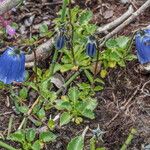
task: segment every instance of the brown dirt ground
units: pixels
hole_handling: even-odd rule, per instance
[[[91,129],[95,129],[99,123],[101,129],[108,132],[103,136],[104,142],[98,142],[97,145],[105,146],[109,150],[118,150],[127,137],[129,133],[131,128],[137,128],[138,132],[128,150],[140,150],[142,144],[146,144],[150,143],[150,108],[149,95],[150,83],[146,84],[142,90],[142,86],[149,80],[149,75],[144,75],[140,74],[137,70],[138,63],[139,62],[135,61],[127,63],[126,68],[118,68],[114,70],[110,70],[108,77],[104,80],[106,81],[105,88],[102,92],[97,93],[96,96],[98,100],[99,105],[95,111],[96,115],[96,119],[92,121],[85,119],[84,123],[78,126],[72,123],[59,129],[56,129],[55,132],[58,136],[57,142],[52,143],[46,146],[44,150],[65,150],[67,144],[71,138],[78,134],[82,132],[86,125],[89,125]],[[127,8],[129,4],[125,5],[121,4],[116,0],[103,0],[103,7],[101,2],[97,0],[93,0],[91,4],[89,1],[85,7],[85,2],[77,0],[76,3],[80,5],[81,7],[91,9],[94,13],[94,17],[93,22],[95,22],[99,25],[102,25],[111,21],[122,14]],[[28,10],[24,7],[22,7],[15,13],[11,17],[15,20],[22,21],[24,14],[26,17],[26,13],[37,9],[37,15],[34,24],[40,23],[43,19],[43,15],[47,19],[52,19],[56,16],[56,12],[60,9],[60,5],[55,5],[48,7],[41,8],[38,5],[37,7],[33,5],[34,3],[39,4],[35,1],[30,0],[26,1],[32,4],[27,6]],[[3,90],[0,95],[0,134],[6,134],[10,115],[14,113],[11,105],[7,107],[5,102],[9,100],[8,99],[7,95],[3,93]],[[132,30],[133,31],[138,28],[150,24],[150,18],[149,14],[150,10],[148,10],[135,21],[118,34],[130,35]],[[102,15],[98,14],[102,11],[102,14],[110,8],[113,10],[113,16],[108,19],[104,19]],[[13,129],[17,128],[21,118],[22,117],[15,114],[15,121],[13,124]],[[126,109],[121,109],[130,98],[132,98],[131,101]],[[86,150],[90,149],[89,148],[89,139],[87,133],[86,142]],[[49,10],[48,14],[44,13]],[[38,10],[40,9],[40,13]]]

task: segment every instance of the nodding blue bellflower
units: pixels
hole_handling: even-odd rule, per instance
[[[25,57],[24,53],[19,51],[20,50],[15,50],[14,48],[10,47],[6,49],[4,53],[0,56],[0,81],[1,81],[6,84],[10,84],[15,81],[18,82],[23,82],[25,78]]]
[[[149,63],[150,61],[150,29],[146,29],[138,32],[137,33],[135,37],[135,42],[136,48],[138,59],[141,64]]]
[[[94,38],[93,37],[89,37],[86,47],[86,54],[91,57],[92,57],[96,55],[96,43]]]
[[[55,48],[58,50],[62,49],[64,47],[65,43],[65,36],[63,35],[61,35],[56,38]]]
[[[55,44],[55,48],[58,50],[60,50],[64,47],[66,39],[65,34],[64,36],[65,30],[64,26],[63,28],[62,26],[59,30],[58,36],[56,38]]]

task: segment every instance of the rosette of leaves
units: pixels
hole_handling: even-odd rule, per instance
[[[24,150],[39,150],[43,149],[44,142],[45,143],[50,142],[54,142],[56,140],[57,136],[53,133],[49,131],[43,132],[40,133],[38,137],[36,131],[37,130],[30,128],[26,130],[19,130],[15,132],[10,135],[9,140],[17,142],[21,144],[21,149]]]
[[[113,38],[109,39],[106,43],[106,48],[101,54],[99,58],[101,60],[104,67],[105,68],[109,68],[107,67],[113,68],[117,66],[115,65],[118,65],[122,67],[125,67],[126,61],[131,61],[137,58],[136,57],[133,53],[132,55],[131,48],[131,38],[129,37],[124,36],[120,36],[116,38]]]
[[[68,123],[72,120],[76,122],[77,124],[81,124],[79,123],[82,122],[83,118],[81,117],[85,117],[90,119],[94,119],[95,117],[94,112],[93,112],[97,105],[97,100],[92,98],[93,97],[87,96],[87,98],[83,99],[80,97],[80,93],[79,89],[75,86],[70,88],[67,95],[63,96],[62,97],[61,99],[56,101],[56,107],[58,110],[62,110],[63,112],[60,117],[60,125],[63,125]]]

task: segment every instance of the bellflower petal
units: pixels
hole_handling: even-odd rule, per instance
[[[65,36],[63,35],[61,35],[56,38],[55,48],[58,50],[62,49],[64,47],[65,43]]]
[[[140,33],[140,32],[136,34],[135,38],[135,42],[137,53],[138,59],[141,64],[148,63],[150,62],[150,29],[146,29],[141,32],[143,33]]]
[[[0,81],[4,82],[5,84],[9,84],[13,82],[14,81],[19,82],[23,82],[25,78],[25,57],[24,53],[20,52],[19,54],[15,52],[16,51],[12,48],[7,48],[4,53],[0,56]]]
[[[96,44],[93,42],[88,42],[86,46],[86,54],[91,57],[95,56],[96,54]]]

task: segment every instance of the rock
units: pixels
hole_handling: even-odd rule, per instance
[[[113,10],[106,10],[103,15],[105,19],[108,19],[112,17],[114,13]]]

